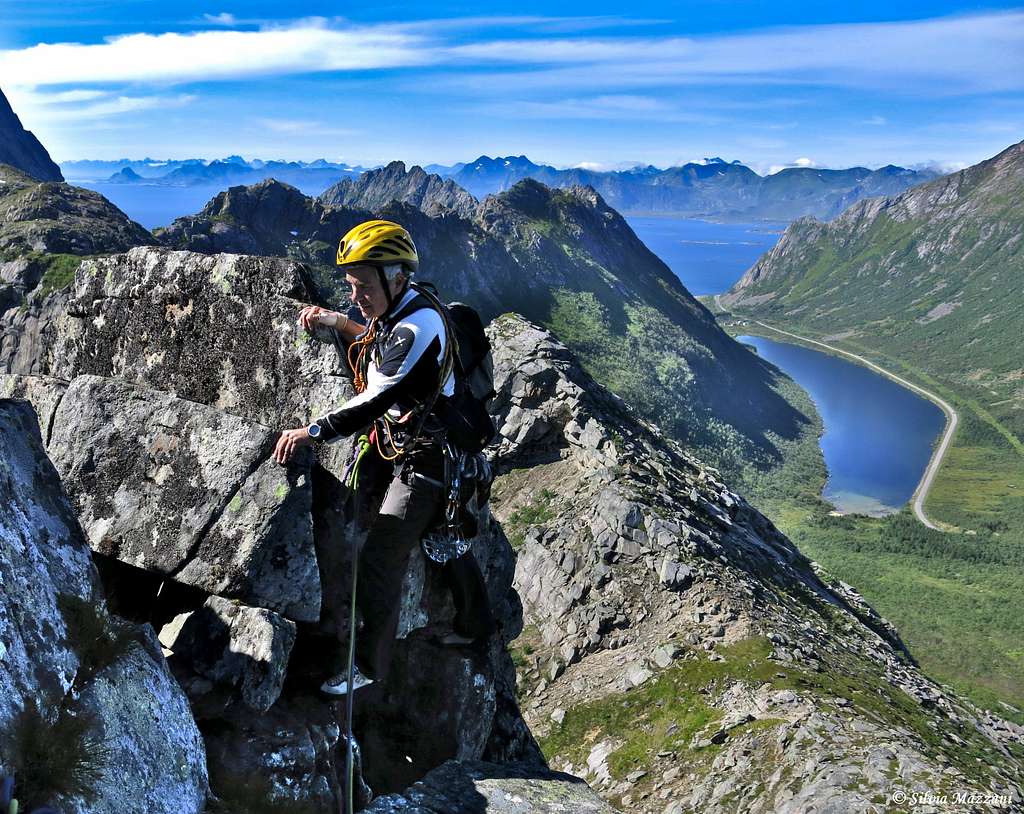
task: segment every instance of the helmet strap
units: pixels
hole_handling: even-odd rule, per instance
[[[382,266],[376,266],[378,278],[383,288],[387,303],[387,307],[385,314],[390,313],[393,305],[393,297],[390,291],[390,286]]]

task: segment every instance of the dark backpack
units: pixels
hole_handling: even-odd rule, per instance
[[[440,314],[445,325],[447,343],[454,351],[453,368],[455,376],[454,394],[450,397],[438,396],[433,410],[446,429],[449,442],[465,452],[472,454],[482,451],[495,437],[496,429],[487,409],[495,394],[494,386],[492,350],[479,314],[475,309],[465,303],[455,302],[446,305],[440,301],[432,284],[412,283],[412,287]]]

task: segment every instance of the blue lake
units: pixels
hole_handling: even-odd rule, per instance
[[[782,223],[765,223],[751,224],[719,223],[672,217],[626,216],[626,220],[646,246],[667,264],[694,296],[722,293],[729,289],[756,260],[775,245],[786,225]]]
[[[823,419],[824,433],[820,441],[829,474],[822,496],[844,513],[853,512],[878,516],[896,511],[910,500],[930,460],[933,445],[945,427],[945,417],[939,407],[887,378],[853,362],[801,346],[754,336],[739,336],[737,341],[754,346],[762,357],[779,367],[809,393]]]

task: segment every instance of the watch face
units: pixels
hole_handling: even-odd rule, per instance
[[[321,433],[321,427],[317,424],[311,424],[307,429],[308,433],[310,437],[315,438],[319,437]]]

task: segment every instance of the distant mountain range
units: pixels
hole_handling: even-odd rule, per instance
[[[68,178],[74,181],[183,187],[188,186],[223,186],[252,184],[272,177],[305,189],[316,188],[318,192],[344,178],[358,176],[366,168],[329,162],[324,159],[308,162],[265,161],[257,159],[248,161],[236,155],[208,162],[200,159],[162,160],[147,158],[139,160],[122,159],[115,161],[84,160],[63,162],[60,167]]]
[[[763,177],[738,161],[729,162],[717,157],[662,170],[650,165],[610,173],[579,168],[561,170],[531,162],[525,155],[493,158],[482,156],[475,161],[440,172],[479,198],[508,188],[524,178],[532,178],[557,189],[580,184],[593,187],[615,209],[629,213],[659,213],[730,220],[791,220],[806,215],[830,220],[860,198],[897,194],[940,174],[929,170],[912,170],[890,165],[874,170],[860,167],[838,170],[797,167]]]
[[[891,165],[875,170],[859,167],[844,169],[790,168],[763,177],[739,161],[716,157],[665,169],[647,165],[620,171],[600,171],[582,168],[562,169],[530,161],[526,156],[480,157],[474,162],[413,168],[426,177],[440,178],[460,187],[478,200],[503,191],[528,177],[555,189],[590,185],[615,209],[631,214],[651,213],[722,220],[757,221],[790,221],[808,214],[827,221],[861,198],[894,195],[938,176],[936,171],[907,169]],[[232,156],[208,162],[199,159],[171,160],[68,161],[60,164],[65,176],[75,181],[184,187],[250,185],[272,177],[314,195],[339,182],[358,178],[367,168],[319,160],[312,162],[261,161]],[[361,206],[338,191],[340,197],[330,203]]]

